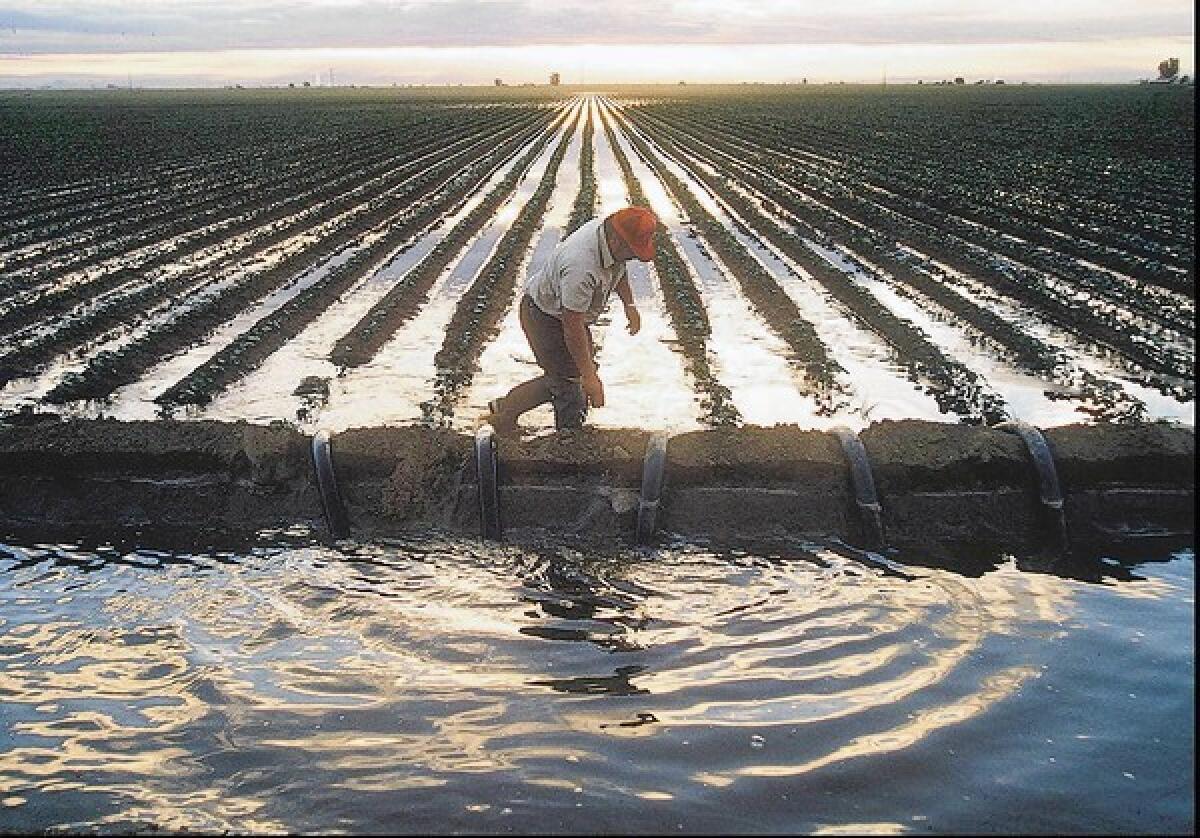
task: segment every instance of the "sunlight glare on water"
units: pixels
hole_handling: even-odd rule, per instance
[[[0,736],[0,787],[6,828],[328,831],[582,831],[815,831],[911,829],[1012,831],[1188,829],[1192,819],[1194,559],[1189,551],[1162,562],[1101,564],[1105,585],[1021,570],[1009,560],[973,577],[829,545],[801,544],[748,553],[681,544],[646,552],[585,553],[561,545],[489,546],[436,536],[333,549],[300,544],[206,553],[45,545],[0,547],[0,680],[6,692]]]

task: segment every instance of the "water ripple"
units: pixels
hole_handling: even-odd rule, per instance
[[[792,545],[755,554],[682,544],[644,553],[584,554],[560,545],[496,547],[439,537],[332,548],[299,545],[204,553],[64,545],[5,546],[0,556],[0,799],[6,827],[190,830],[377,830],[403,816],[414,831],[481,830],[654,831],[683,828],[780,831],[912,828],[896,811],[915,802],[943,828],[966,828],[965,810],[938,792],[995,782],[1004,807],[1037,799],[1045,787],[1078,790],[1080,767],[1131,759],[1158,781],[1178,783],[1181,763],[1130,754],[1127,737],[1076,739],[1063,760],[1078,766],[1055,779],[1019,773],[1018,763],[1053,746],[1026,742],[1021,757],[995,743],[1046,716],[1052,736],[1067,737],[1096,695],[1040,688],[1059,667],[1129,639],[1110,627],[1132,621],[1141,637],[1110,664],[1171,692],[1142,727],[1167,729],[1188,715],[1192,558],[1187,553],[1133,581],[1095,585],[1003,565],[975,579],[827,544]],[[927,780],[874,791],[865,812],[845,807],[852,790],[898,771]],[[1091,796],[1081,807],[1123,824],[1120,801]],[[1185,819],[1189,798],[1163,804],[1163,824]],[[1131,619],[1129,608],[1153,610],[1160,623]],[[1022,814],[1036,826],[1060,822],[1050,815]],[[1153,666],[1129,659],[1145,650],[1157,655]]]

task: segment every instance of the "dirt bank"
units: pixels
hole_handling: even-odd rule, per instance
[[[262,483],[282,482],[298,478],[307,471],[307,438],[286,424],[265,426],[239,422],[157,420],[128,422],[104,420],[44,421],[16,428],[0,424],[0,461],[10,474],[34,474],[64,477],[89,473],[126,473],[160,477],[190,473],[221,473]]]
[[[313,476],[310,438],[291,427],[200,421],[52,420],[0,426],[0,528],[15,531],[130,527],[199,533],[216,528],[245,532],[307,523],[322,528],[322,514]],[[675,436],[669,441],[661,526],[687,536],[752,537],[763,534],[834,534],[853,539],[861,524],[841,446],[832,434],[786,426],[707,430]],[[860,435],[871,462],[889,544],[926,547],[940,540],[1030,547],[1039,536],[1039,503],[1030,459],[1019,437],[984,427],[908,420],[877,422]],[[1046,431],[1067,500],[1069,530],[1082,537],[1193,532],[1194,430],[1168,424],[1064,426]],[[498,442],[502,517],[509,528],[536,526],[611,540],[632,534],[648,433],[640,430],[591,430]],[[414,426],[352,429],[332,437],[335,470],[355,535],[369,537],[432,524],[473,532],[478,528],[473,439],[442,429]]]

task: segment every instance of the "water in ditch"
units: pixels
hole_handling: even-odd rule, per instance
[[[0,545],[0,831],[87,831],[612,832],[1191,832],[1194,826],[1194,554],[1189,550],[1146,561],[1114,558],[1061,573],[1036,572],[1006,559],[965,572],[923,563],[919,557],[880,557],[829,544],[800,544],[731,552],[680,542],[648,552],[583,552],[558,545],[493,546],[435,536],[334,550],[300,538],[229,550],[176,552],[112,545]]]

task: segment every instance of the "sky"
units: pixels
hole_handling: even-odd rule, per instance
[[[148,87],[295,84],[346,84],[490,84],[497,76],[510,83],[545,82],[554,71],[568,84],[651,82],[828,82],[906,82],[963,77],[1038,82],[1127,82],[1155,75],[1159,60],[1177,55],[1184,73],[1193,74],[1194,4],[1177,0],[913,0],[909,2],[802,0],[604,0],[546,2],[527,0],[0,0],[0,87],[85,87],[116,83]]]

